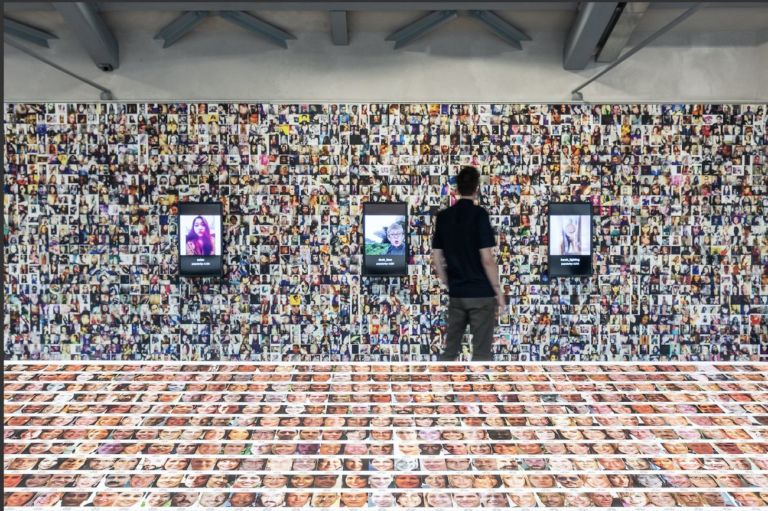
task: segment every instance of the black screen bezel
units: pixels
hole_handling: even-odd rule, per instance
[[[550,202],[548,205],[547,224],[547,233],[548,275],[550,279],[561,277],[591,277],[594,273],[594,255],[595,251],[594,234],[594,213],[592,203],[587,201],[577,201],[573,202]],[[550,249],[552,237],[551,224],[552,226],[551,217],[561,215],[553,215],[552,206],[556,208],[560,206],[583,206],[588,208],[589,214],[590,238],[590,256],[575,256],[582,258],[588,263],[586,271],[578,271],[583,265],[573,268],[577,271],[553,273],[554,266],[553,263],[554,259],[563,256],[553,256]],[[558,268],[564,268],[558,264]],[[586,213],[575,213],[581,215]]]
[[[223,207],[221,202],[180,202],[177,206],[177,233],[176,246],[179,264],[179,275],[183,277],[220,277],[224,275],[223,262],[223,254],[225,245],[223,221]],[[222,254],[217,256],[203,256],[207,259],[211,259],[218,260],[217,270],[190,271],[184,268],[183,261],[187,258],[199,258],[196,256],[181,255],[181,238],[183,234],[180,227],[180,220],[182,215],[188,215],[192,213],[184,212],[187,208],[193,210],[195,214],[214,215],[218,215],[220,219],[219,223],[221,230],[220,236],[221,250]]]
[[[362,215],[363,233],[363,237],[361,249],[361,275],[368,277],[400,277],[408,275],[409,242],[408,221],[408,203],[404,202],[364,202]],[[405,263],[403,267],[403,271],[391,272],[370,272],[366,262],[365,248],[366,230],[365,228],[366,224],[365,219],[367,215],[375,215],[378,213],[371,213],[370,210],[381,206],[388,207],[397,206],[402,207],[404,211],[406,230],[404,239],[405,249]],[[400,215],[400,213],[393,213],[387,212],[377,214],[389,214]]]

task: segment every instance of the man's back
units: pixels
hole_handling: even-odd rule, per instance
[[[479,249],[495,246],[495,239],[488,214],[482,207],[476,206],[468,199],[461,199],[453,206],[439,213],[437,217],[433,244],[433,248],[442,249],[445,257],[450,297],[474,298],[495,296],[494,290],[483,268]]]

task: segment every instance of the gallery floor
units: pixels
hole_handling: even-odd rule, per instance
[[[390,507],[401,508],[614,507],[768,507],[768,365],[719,363],[693,364],[414,364],[343,364],[147,363],[11,362],[4,365],[4,499],[6,507],[88,506],[93,507]]]

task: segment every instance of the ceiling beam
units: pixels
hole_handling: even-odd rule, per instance
[[[610,33],[602,46],[597,57],[597,62],[605,63],[615,61],[626,46],[631,36],[650,5],[650,2],[627,2],[620,14]]]
[[[163,48],[169,47],[191,31],[195,27],[201,23],[209,14],[207,11],[189,11],[178,17],[161,29],[153,39],[163,39]]]
[[[235,11],[223,11],[219,13],[221,17],[251,31],[284,48],[287,48],[287,40],[296,40],[295,36],[280,28],[250,14],[245,12]]]
[[[100,91],[100,99],[105,101],[114,99],[112,92],[108,89],[61,66],[55,62],[37,54],[24,46],[17,43],[6,36],[4,36],[4,44],[14,48],[28,55],[34,59],[44,63],[49,66],[62,72]]]
[[[180,12],[190,10],[297,11],[327,11],[336,10],[359,11],[427,11],[444,9],[465,10],[488,10],[543,11],[578,11],[579,2],[575,0],[568,1],[482,0],[473,1],[469,0],[442,1],[434,0],[393,1],[383,0],[258,0],[234,2],[230,1],[192,1],[182,2],[129,0],[125,1],[104,1],[98,2],[98,12],[141,11],[163,11]],[[3,2],[4,13],[17,12],[51,11],[55,9],[52,2],[45,2],[12,0]],[[748,9],[764,7],[764,0],[722,1],[709,3],[710,8]],[[652,9],[684,9],[691,5],[691,1],[654,0]]]
[[[348,11],[330,11],[331,33],[332,41],[334,45],[344,46],[349,44]]]
[[[3,2],[3,10],[5,13],[12,12],[47,11],[53,11],[55,10],[51,2],[32,2],[17,1],[13,2]]]
[[[569,70],[583,70],[592,58],[596,47],[614,15],[618,2],[587,2],[582,5],[570,30],[564,50],[563,61],[563,68]]]
[[[445,10],[441,11],[434,11],[405,26],[386,37],[385,41],[395,41],[394,49],[398,49],[432,31],[438,27],[458,17],[458,13],[454,10]]]
[[[583,101],[583,96],[580,91],[585,87],[604,75],[666,33],[685,21],[691,16],[706,6],[705,2],[697,2],[692,5],[685,11],[677,17],[647,37],[631,49],[621,55],[618,59],[611,63],[595,75],[571,91],[573,100]]]
[[[451,1],[425,0],[404,1],[370,0],[337,0],[333,1],[289,0],[257,0],[248,2],[215,2],[211,1],[177,2],[159,1],[155,2],[141,1],[99,1],[99,12],[124,11],[170,11],[177,12],[189,10],[213,11],[218,10],[247,11],[332,11],[336,10],[357,11],[427,11],[448,9],[455,10],[510,10],[541,11],[560,10],[577,11],[578,1],[523,1],[519,0],[473,1],[469,0]],[[13,1],[4,3],[4,12],[53,10],[53,2],[29,2]]]
[[[56,9],[70,26],[82,45],[89,54],[98,68],[104,71],[111,71],[119,67],[119,50],[116,38],[92,4],[84,2],[57,2],[53,4]]]
[[[494,32],[498,36],[506,42],[517,49],[522,51],[522,46],[519,41],[528,41],[532,39],[521,30],[497,14],[491,11],[485,11],[471,10],[469,14],[482,22]]]
[[[49,48],[48,39],[58,39],[57,36],[44,30],[6,17],[4,17],[3,24],[4,33],[43,47]]]

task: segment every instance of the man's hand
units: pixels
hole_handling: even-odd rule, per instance
[[[506,308],[507,306],[503,295],[499,293],[499,294],[496,295],[497,304],[497,308],[496,315],[498,317],[502,315],[506,312]]]
[[[448,287],[448,278],[447,273],[445,269],[445,260],[444,255],[442,249],[433,249],[432,258],[432,265],[442,285],[447,289]]]

